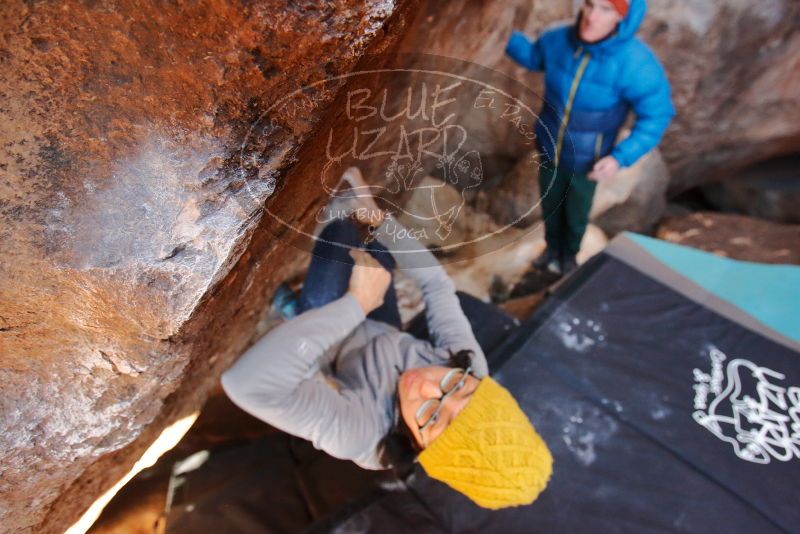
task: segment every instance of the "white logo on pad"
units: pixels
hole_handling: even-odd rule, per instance
[[[709,351],[711,370],[707,373],[694,368],[694,420],[722,440],[731,444],[736,455],[741,459],[760,464],[768,464],[772,460],[785,461],[800,458],[800,387],[784,385],[785,375],[742,358],[731,359],[726,365],[727,355],[713,346]]]

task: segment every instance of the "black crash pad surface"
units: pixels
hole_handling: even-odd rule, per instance
[[[797,491],[800,467],[800,358],[796,353],[722,317],[617,260],[602,254],[581,269],[494,354],[495,377],[511,390],[551,448],[556,462],[550,486],[533,505],[494,512],[485,511],[419,471],[405,493],[384,493],[341,518],[330,532],[381,532],[381,519],[394,514],[404,531],[481,532],[800,532],[800,503]]]

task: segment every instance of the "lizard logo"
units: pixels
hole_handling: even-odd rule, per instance
[[[711,369],[709,373],[694,368],[694,420],[723,441],[731,445],[737,457],[758,464],[768,464],[774,460],[786,462],[800,457],[800,387],[784,385],[785,375],[743,358],[728,359],[727,355],[713,346],[709,351]]]

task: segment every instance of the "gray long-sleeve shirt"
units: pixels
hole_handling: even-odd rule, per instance
[[[382,469],[378,456],[378,444],[395,424],[397,416],[396,387],[398,377],[405,369],[447,364],[449,351],[473,350],[473,372],[480,378],[488,374],[486,359],[460,306],[453,282],[432,254],[415,239],[410,237],[398,221],[387,218],[377,229],[377,239],[391,251],[399,267],[416,281],[421,289],[426,307],[426,316],[433,343],[420,340],[385,323],[368,319],[354,296],[349,293],[319,308],[309,310],[272,330],[253,345],[221,378],[223,388],[232,401],[247,412],[281,430],[309,440],[318,448],[337,458],[348,459],[366,469]]]

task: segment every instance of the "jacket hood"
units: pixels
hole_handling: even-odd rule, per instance
[[[619,23],[616,30],[608,37],[598,42],[589,44],[580,40],[578,34],[578,26],[580,19],[580,12],[570,34],[573,45],[577,48],[581,46],[592,54],[608,52],[618,47],[633,38],[641,25],[645,17],[647,9],[646,0],[631,0],[629,9],[627,14]]]

